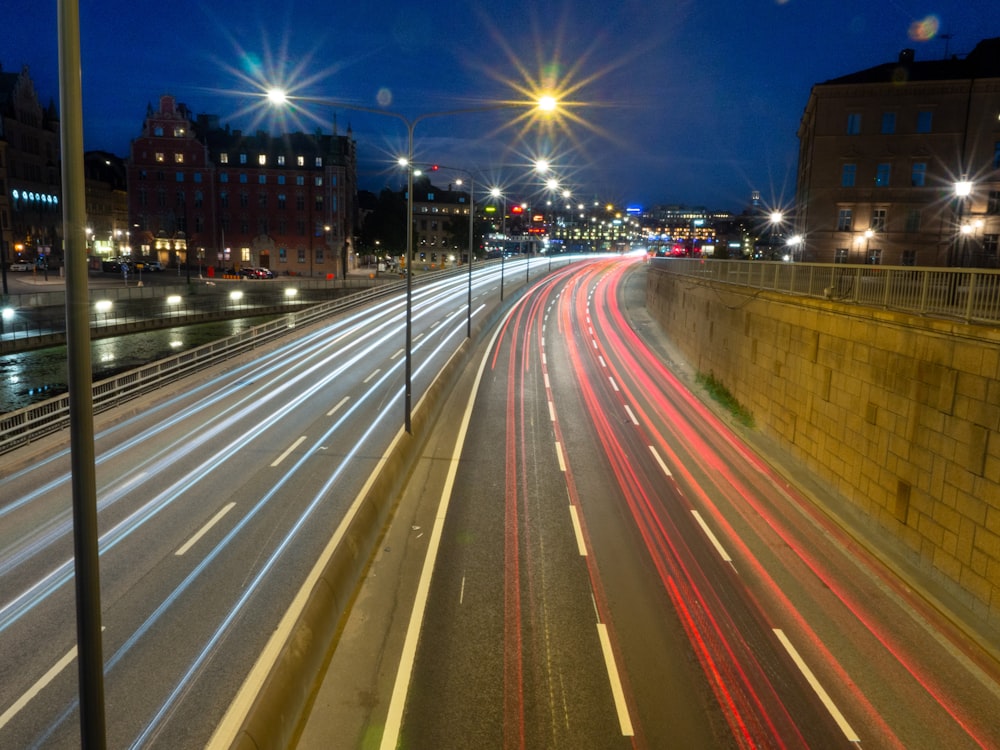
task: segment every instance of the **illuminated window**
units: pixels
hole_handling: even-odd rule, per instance
[[[163,152],[156,152],[155,157],[156,162],[161,163],[165,162],[165,156]]]
[[[220,153],[219,158],[219,162],[222,164],[228,164],[229,159],[228,158],[228,153]]]
[[[266,154],[259,154],[258,157],[258,164],[262,166],[265,166],[267,162],[267,158]]]
[[[853,211],[849,208],[844,208],[839,210],[838,214],[837,231],[851,231],[853,223]]]
[[[277,163],[280,167],[285,165],[285,157],[283,154],[277,156]]]
[[[182,153],[175,153],[174,155],[175,163],[183,163],[184,161],[184,154]]]
[[[183,137],[185,134],[185,128],[182,126],[175,126],[173,133],[175,137]]]
[[[305,162],[304,156],[298,156],[297,159],[297,165],[300,166],[304,166]]]
[[[886,230],[887,220],[887,209],[881,208],[879,209],[874,209],[872,214],[871,229],[877,232],[883,232]]]
[[[315,160],[315,166],[318,167],[322,167],[322,157],[316,157]]]
[[[321,177],[316,177],[315,180],[315,185],[318,186],[322,186],[323,182],[323,178]]]
[[[242,164],[246,164],[247,162],[247,156],[244,152],[239,155],[239,163]]]

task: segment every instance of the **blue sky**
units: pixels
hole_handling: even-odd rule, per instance
[[[790,202],[794,192],[799,120],[813,84],[896,59],[901,48],[915,48],[918,61],[969,52],[981,38],[1000,36],[1000,5],[994,0],[881,1],[835,0],[638,0],[535,3],[529,0],[447,2],[388,0],[379,3],[303,0],[230,4],[177,0],[157,5],[111,0],[81,3],[85,147],[127,155],[130,140],[139,135],[147,104],[170,92],[196,112],[214,113],[237,129],[329,129],[334,112],[327,106],[304,105],[297,118],[280,119],[257,95],[272,80],[302,95],[389,110],[412,120],[428,113],[489,106],[499,101],[520,101],[550,81],[566,92],[564,114],[554,122],[536,123],[515,108],[422,120],[414,128],[416,161],[458,167],[480,174],[479,184],[496,183],[521,194],[541,189],[529,166],[536,157],[548,158],[558,179],[577,199],[646,205],[672,202],[741,211],[756,188],[767,203]],[[5,0],[5,25],[0,34],[0,63],[7,72],[28,64],[42,102],[58,101],[56,2]],[[405,148],[405,127],[393,118],[342,109],[335,113],[341,133],[350,125],[359,148],[359,181],[362,188],[400,187],[400,175],[391,163]]]

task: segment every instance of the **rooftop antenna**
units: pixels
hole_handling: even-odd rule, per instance
[[[945,40],[945,44],[944,59],[949,59],[949,46],[950,40],[953,36],[953,34],[945,34],[943,33],[938,35],[940,38]]]

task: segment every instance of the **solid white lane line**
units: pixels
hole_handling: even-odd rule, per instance
[[[634,732],[626,703],[619,673],[617,669],[605,623],[597,623],[598,632],[615,703],[623,736],[633,736]]]
[[[61,658],[15,702],[0,716],[0,730],[4,727],[63,670],[77,657],[77,647],[74,646]],[[107,629],[103,625],[101,629],[102,633]]]
[[[276,467],[304,441],[306,440],[306,436],[301,436],[269,465],[272,467]]]
[[[566,466],[563,455],[561,446],[558,440],[555,444],[560,471],[565,472],[566,470]]]
[[[381,372],[381,368],[379,368],[374,371],[366,378],[363,380],[363,384],[367,384],[373,379]]]
[[[627,412],[632,422],[637,426],[640,425],[636,417],[628,405],[625,405],[625,409]]]
[[[175,552],[175,556],[182,556],[188,551],[235,506],[235,502],[230,502],[216,513],[217,514],[211,519],[193,536],[181,547]]]
[[[849,742],[861,742],[860,738],[854,731],[815,676],[781,629],[773,629],[773,631],[813,689],[844,734]]]
[[[582,556],[587,556],[587,551],[584,540],[576,506],[571,504],[569,507],[573,527],[577,542],[579,554]]]
[[[728,554],[717,538],[697,510],[692,509],[692,513],[695,519],[711,542],[722,559],[727,562],[732,562],[732,558]]]
[[[345,396],[332,408],[326,413],[327,417],[331,416],[340,409],[343,405],[349,401],[349,397]]]
[[[665,475],[672,478],[672,473],[663,460],[654,446],[649,446],[650,451],[660,466]]]

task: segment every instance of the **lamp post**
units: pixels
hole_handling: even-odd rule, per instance
[[[953,238],[951,252],[952,256],[948,264],[950,266],[964,264],[964,254],[962,250],[966,245],[963,230],[963,223],[965,202],[972,192],[972,182],[968,180],[964,177],[954,184],[954,192],[958,206],[956,226],[958,229],[953,234]],[[958,247],[958,242],[962,242],[962,248]]]
[[[462,168],[439,165],[436,168],[460,172],[468,176],[469,180],[469,221],[468,244],[468,298],[467,303],[468,307],[467,318],[467,338],[471,338],[472,285],[474,234],[473,228],[475,199],[474,198],[474,177],[471,171]],[[462,184],[460,179],[457,184]]]
[[[503,237],[501,247],[501,269],[500,292],[500,300],[503,301],[504,267],[504,263],[506,251],[506,208],[507,210],[506,196],[498,186],[490,189],[490,195],[495,199],[500,198],[502,202],[502,210],[501,233]]]
[[[779,211],[774,211],[769,215],[770,231],[769,253],[772,257],[769,259],[774,260],[774,247],[777,230],[783,220],[783,214]]]
[[[425,113],[412,117],[408,117],[396,112],[323,98],[301,96],[289,97],[282,89],[270,89],[266,95],[271,104],[281,105],[291,101],[308,103],[363,112],[395,119],[403,123],[407,131],[407,141],[405,161],[407,169],[406,277],[404,408],[404,427],[406,432],[412,434],[411,422],[412,410],[412,273],[413,251],[413,177],[414,131],[417,124],[428,119],[508,109],[523,106],[522,102],[503,102],[492,105]],[[558,104],[552,96],[544,96],[535,104],[541,111],[553,111]]]

